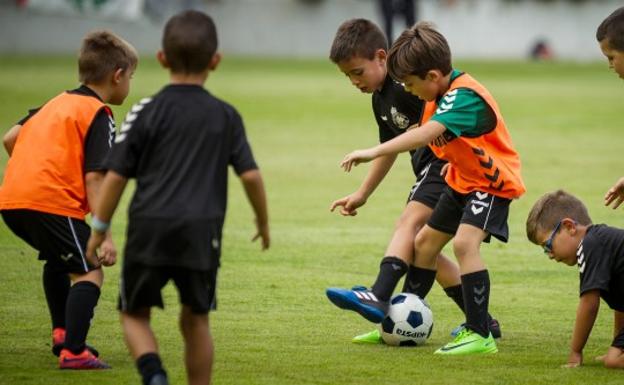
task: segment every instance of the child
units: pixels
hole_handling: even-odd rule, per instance
[[[444,176],[448,185],[439,199],[427,223],[416,235],[414,265],[420,268],[435,270],[437,257],[444,245],[454,238],[453,249],[459,264],[466,315],[466,326],[452,342],[437,350],[435,354],[451,354],[495,353],[498,349],[489,329],[488,308],[490,285],[489,274],[480,255],[480,244],[493,236],[506,243],[508,236],[507,216],[511,200],[522,195],[525,190],[520,174],[520,161],[496,103],[488,91],[470,76],[452,68],[450,50],[445,38],[428,23],[421,22],[404,32],[393,45],[388,56],[388,71],[393,78],[404,83],[406,90],[426,101],[422,125],[375,147],[350,153],[343,160],[341,166],[347,171],[359,163],[429,145],[435,155],[449,163]],[[379,311],[385,312],[385,305],[376,306],[370,303],[356,303],[355,310],[366,316],[376,315]],[[432,282],[421,282],[424,294],[430,290]],[[395,279],[389,286],[396,285]]]
[[[227,193],[228,165],[232,165],[241,179],[256,216],[257,233],[253,239],[261,238],[263,250],[270,244],[266,201],[262,178],[247,141],[241,117],[233,107],[211,95],[203,87],[210,71],[215,70],[220,60],[215,25],[209,15],[196,11],[187,11],[170,18],[165,27],[162,42],[163,46],[157,55],[159,62],[170,71],[170,83],[154,96],[140,101],[127,115],[110,155],[107,174],[102,187],[102,196],[95,210],[93,231],[89,242],[88,256],[101,244],[128,178],[137,178],[137,185],[130,207],[119,300],[122,324],[127,344],[145,384],[167,384],[167,377],[158,354],[157,342],[150,325],[151,306],[163,307],[161,288],[172,279],[178,290],[182,307],[180,317],[181,330],[185,343],[185,362],[189,384],[206,384],[210,382],[213,357],[213,346],[209,328],[208,312],[215,307],[215,292]]]
[[[581,365],[583,360],[582,352],[593,327],[599,309],[601,296],[614,312],[614,339],[605,356],[600,357],[607,368],[624,368],[624,230],[604,225],[593,225],[585,205],[580,200],[564,191],[559,190],[544,195],[535,203],[528,216],[526,224],[527,235],[530,241],[541,246],[550,259],[572,266],[578,264],[580,275],[580,299],[576,314],[576,319],[571,342],[567,367],[576,367]]]
[[[603,21],[598,28],[596,34],[597,41],[599,42],[601,50],[608,60],[610,66],[618,75],[622,79],[624,79],[624,7],[621,7],[616,10]],[[617,181],[615,185],[605,194],[605,205],[608,206],[612,204],[615,210],[624,200],[624,177]]]
[[[458,267],[441,253],[438,257],[438,272],[413,266],[414,240],[416,234],[429,218],[446,184],[440,173],[446,162],[436,158],[429,148],[425,147],[411,153],[413,170],[418,180],[409,193],[407,205],[397,223],[395,232],[386,250],[377,279],[371,290],[379,301],[385,302],[389,300],[396,283],[394,279],[387,280],[386,276],[401,276],[407,274],[402,291],[416,294],[423,297],[428,293],[421,292],[419,282],[437,280],[463,312],[464,306]],[[406,92],[402,86],[387,75],[386,63],[387,53],[387,42],[381,30],[371,21],[364,19],[352,19],[343,23],[337,31],[329,57],[359,90],[372,94],[373,111],[379,128],[380,142],[385,142],[405,132],[410,126],[417,127],[422,114],[424,102],[417,97]],[[392,154],[374,160],[364,181],[357,191],[332,203],[331,211],[340,206],[340,214],[347,216],[356,215],[358,208],[364,205],[394,163],[397,156]],[[380,332],[376,329],[372,332],[354,337],[353,343],[381,343]],[[327,292],[330,300],[355,295],[347,293],[342,289],[330,288]],[[500,337],[500,329],[496,320],[490,319],[490,326],[496,339]]]
[[[10,156],[0,191],[0,210],[7,227],[39,252],[39,259],[46,261],[43,270],[43,286],[52,321],[53,353],[59,356],[60,369],[104,369],[110,367],[97,358],[97,352],[85,344],[94,309],[97,304],[103,280],[103,273],[97,262],[86,258],[84,253],[90,231],[85,219],[96,199],[105,171],[104,160],[110,148],[115,132],[113,115],[106,103],[120,106],[128,94],[131,77],[137,65],[137,54],[134,48],[124,40],[107,31],[88,33],[83,40],[78,60],[80,87],[60,94],[39,108],[32,111],[4,136],[4,145]],[[113,265],[116,259],[116,251],[109,232],[99,257],[104,265]]]

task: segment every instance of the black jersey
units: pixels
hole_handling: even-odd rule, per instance
[[[395,81],[388,75],[381,90],[373,92],[372,101],[372,107],[379,129],[379,139],[381,143],[388,141],[405,132],[407,128],[420,122],[424,107],[424,101],[413,95],[407,92],[401,84]],[[414,173],[418,176],[420,171],[430,163],[434,161],[445,162],[437,159],[427,145],[415,151],[410,151]]]
[[[587,230],[585,237],[579,245],[577,251],[577,259],[580,275],[580,294],[593,290],[600,290],[601,296],[611,308],[620,311],[624,311],[624,230],[602,225],[592,225]]]
[[[168,85],[152,98],[143,99],[128,113],[116,139],[107,164],[110,169],[126,177],[136,177],[136,190],[130,205],[126,256],[150,265],[177,265],[200,270],[214,267],[220,253],[221,230],[226,212],[228,172],[229,164],[239,174],[257,167],[246,137],[242,120],[235,108],[213,96],[202,87],[194,85]]]
[[[87,132],[87,136],[84,143],[84,173],[92,171],[105,171],[105,160],[112,145],[116,133],[115,124],[112,112],[108,107],[104,107],[95,116]],[[93,97],[102,100],[95,92],[85,85],[82,85],[78,88],[66,92],[74,94]],[[27,115],[16,124],[23,125],[34,115],[39,111],[41,107],[30,109]]]

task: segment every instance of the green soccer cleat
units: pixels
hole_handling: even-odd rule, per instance
[[[477,333],[469,329],[462,329],[454,340],[436,351],[435,354],[455,355],[484,354],[495,353],[498,351],[495,340],[490,332],[487,338],[483,337]]]
[[[382,344],[384,343],[382,339],[380,331],[377,329],[373,330],[373,331],[356,336],[352,339],[353,344],[354,343],[361,344]]]

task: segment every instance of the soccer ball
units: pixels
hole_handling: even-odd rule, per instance
[[[379,327],[383,339],[386,344],[394,346],[415,346],[424,344],[431,334],[433,326],[433,315],[427,303],[415,294],[404,293],[400,293],[391,298],[388,312]]]

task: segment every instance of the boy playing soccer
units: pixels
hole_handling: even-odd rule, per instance
[[[91,32],[84,38],[78,59],[80,87],[60,94],[37,109],[33,110],[4,136],[4,145],[10,156],[0,191],[0,211],[7,226],[17,235],[38,251],[40,260],[45,260],[43,271],[43,286],[52,321],[53,353],[59,356],[60,369],[102,369],[110,367],[97,358],[97,351],[86,346],[85,342],[103,281],[103,273],[97,261],[86,258],[85,252],[90,229],[84,219],[96,202],[105,171],[104,162],[113,140],[115,132],[113,115],[106,103],[120,106],[128,94],[131,77],[137,65],[137,52],[127,42],[107,31]],[[116,260],[116,251],[108,231],[99,258],[104,265],[113,265]]]
[[[429,218],[446,184],[440,173],[446,162],[436,158],[428,147],[411,152],[413,169],[418,181],[411,189],[406,207],[398,221],[394,234],[381,262],[380,273],[371,291],[379,301],[385,302],[389,300],[396,283],[394,279],[386,280],[387,276],[406,276],[402,292],[413,293],[423,298],[427,293],[421,292],[419,282],[437,279],[447,294],[463,311],[464,307],[459,271],[456,265],[441,253],[438,258],[438,271],[413,266],[414,240],[416,234]],[[416,127],[421,118],[424,102],[416,96],[410,94],[387,74],[386,62],[387,56],[387,41],[382,31],[371,21],[364,19],[352,19],[343,23],[337,31],[329,57],[359,90],[366,93],[372,93],[372,107],[378,125],[380,142],[385,142],[405,132],[408,127]],[[340,207],[340,214],[353,217],[381,182],[398,157],[395,153],[374,159],[365,179],[357,191],[332,203],[331,210]],[[358,298],[355,292],[330,287],[326,292],[329,298],[340,302],[342,297]],[[353,343],[381,343],[380,332],[376,329],[372,332],[354,337]],[[490,319],[490,327],[495,338],[500,338],[500,329],[496,320]]]
[[[614,311],[614,339],[606,354],[600,358],[608,368],[624,368],[624,230],[611,227],[603,224],[593,225],[585,205],[579,199],[561,190],[544,195],[535,203],[528,216],[526,224],[527,235],[530,241],[541,246],[550,259],[572,266],[578,265],[580,274],[580,298],[576,314],[576,319],[573,331],[567,367],[577,367],[583,363],[583,349],[592,330],[599,309],[601,297]]]
[[[507,217],[511,200],[522,195],[525,190],[520,174],[520,161],[496,103],[488,91],[470,76],[452,68],[450,50],[445,38],[428,23],[421,22],[404,32],[393,45],[388,56],[388,71],[393,78],[404,83],[405,90],[426,101],[421,125],[373,148],[355,151],[345,156],[341,165],[347,172],[359,163],[429,145],[435,155],[449,163],[444,176],[448,185],[439,199],[426,225],[417,233],[414,246],[414,266],[435,271],[438,253],[454,237],[453,248],[459,265],[466,318],[465,328],[448,344],[437,350],[435,354],[453,354],[493,353],[498,350],[489,329],[488,308],[490,285],[489,274],[480,255],[480,243],[489,241],[492,235],[505,243],[508,237]],[[353,306],[348,308],[357,311],[374,322],[381,322],[388,303],[353,302]],[[428,293],[433,281],[421,281],[422,293]],[[388,276],[389,286],[394,287],[398,279]]]
[[[621,7],[616,10],[603,21],[597,29],[596,36],[602,52],[608,60],[610,66],[618,75],[622,79],[624,79],[624,7]],[[624,200],[624,177],[619,179],[616,183],[605,195],[605,205],[610,206],[612,203],[615,210]]]
[[[127,115],[108,160],[108,170],[102,188],[102,196],[95,210],[93,231],[89,242],[88,255],[92,255],[103,240],[128,179],[137,178],[136,189],[129,208],[127,238],[124,255],[119,301],[122,326],[127,344],[145,385],[167,384],[167,377],[158,354],[157,342],[150,325],[151,306],[163,307],[161,288],[172,279],[178,290],[181,303],[180,325],[185,344],[185,362],[189,385],[210,383],[213,358],[213,346],[209,328],[208,312],[215,307],[215,287],[220,254],[222,228],[226,209],[228,165],[232,165],[241,180],[256,216],[257,233],[253,239],[261,238],[263,250],[270,244],[266,201],[262,178],[247,141],[241,117],[233,107],[213,96],[202,87],[211,71],[215,70],[221,57],[217,50],[217,33],[213,21],[208,15],[195,11],[187,11],[172,17],[165,26],[158,60],[170,73],[170,83],[154,96],[140,101]]]

